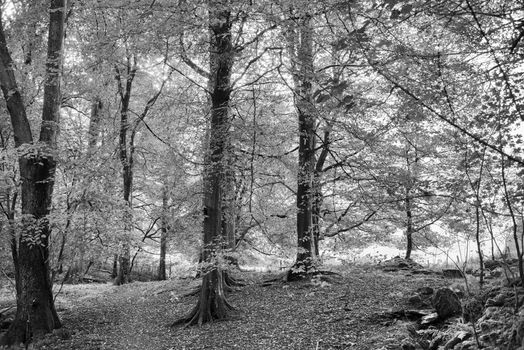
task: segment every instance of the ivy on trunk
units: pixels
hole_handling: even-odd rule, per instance
[[[54,183],[56,165],[55,154],[57,146],[57,137],[61,99],[60,87],[62,66],[65,16],[67,4],[65,0],[51,0],[49,14],[49,30],[42,119],[38,143],[35,144],[23,101],[13,71],[14,64],[8,49],[0,14],[0,83],[10,116],[15,138],[15,146],[19,148],[21,154],[18,159],[21,182],[22,231],[19,240],[12,245],[12,253],[16,269],[15,274],[17,289],[17,311],[13,322],[6,333],[0,340],[0,345],[9,345],[27,343],[35,337],[39,337],[61,326],[54,304],[49,265],[49,242],[50,228],[47,216],[50,210]]]

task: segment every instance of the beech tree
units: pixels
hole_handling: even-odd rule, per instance
[[[15,319],[6,333],[0,340],[0,345],[8,345],[26,343],[35,337],[39,337],[62,326],[55,308],[49,271],[49,242],[50,230],[48,218],[52,197],[56,164],[57,139],[61,101],[60,85],[63,55],[64,29],[67,5],[66,0],[51,0],[49,4],[49,24],[45,81],[40,133],[38,140],[33,135],[24,103],[14,73],[15,66],[10,54],[4,31],[3,16],[0,12],[0,83],[10,117],[14,133],[15,145],[19,150],[20,154],[18,161],[21,180],[22,231],[16,245],[12,245],[17,289],[17,309]]]
[[[234,53],[231,35],[232,20],[231,16],[230,1],[221,2],[208,1],[210,43],[209,50],[209,81],[208,85],[210,95],[211,111],[208,133],[208,147],[205,157],[205,165],[203,177],[203,187],[204,191],[203,204],[204,219],[203,226],[202,275],[203,277],[197,304],[193,310],[187,317],[174,323],[185,323],[189,325],[200,324],[217,319],[227,318],[232,308],[226,298],[225,277],[221,260],[223,249],[227,247],[227,239],[224,235],[223,228],[223,209],[225,198],[225,189],[227,171],[226,166],[230,127],[229,105],[231,93],[231,77]]]

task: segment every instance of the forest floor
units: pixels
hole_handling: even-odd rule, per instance
[[[287,283],[277,283],[264,287],[261,282],[272,276],[265,274],[241,273],[240,277],[244,278],[248,284],[229,295],[229,300],[239,312],[229,320],[206,324],[201,327],[170,327],[171,323],[187,314],[196,302],[196,296],[182,296],[200,284],[198,280],[180,279],[158,282],[138,282],[120,286],[100,284],[64,285],[57,299],[57,308],[65,327],[33,345],[34,349],[129,349],[247,349],[254,350],[285,349],[316,350],[339,349],[398,349],[403,338],[407,338],[406,322],[389,320],[382,317],[388,311],[406,308],[408,298],[418,288],[428,286],[434,288],[449,285],[451,281],[436,275],[413,275],[408,271],[384,272],[374,267],[361,267],[353,266],[342,272],[340,277],[330,282],[310,281]]]

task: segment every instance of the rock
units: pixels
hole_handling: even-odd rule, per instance
[[[435,274],[435,271],[424,269],[413,269],[412,271],[411,269],[411,274],[416,275],[422,274],[424,275],[428,275]]]
[[[434,292],[433,288],[425,286],[417,289],[417,293],[423,295],[432,295]]]
[[[439,317],[437,313],[431,313],[431,314],[424,316],[421,319],[421,326],[427,326],[432,324],[438,321]]]
[[[399,269],[404,270],[418,269],[422,269],[424,267],[410,259],[405,259],[398,256],[394,257],[394,258],[381,262],[380,265],[383,269],[385,271],[395,271]]]
[[[459,299],[453,291],[448,288],[440,288],[435,294],[432,299],[432,304],[440,318],[441,319],[445,319],[452,316],[459,315],[462,313],[462,307]]]
[[[464,278],[464,275],[462,271],[458,269],[443,269],[442,272],[443,276],[447,278]]]
[[[394,319],[405,320],[416,321],[430,314],[432,310],[411,310],[401,309],[399,310],[394,310],[381,313],[379,317],[389,319]]]
[[[417,348],[415,344],[411,341],[404,341],[401,345],[401,349],[404,350],[416,350]]]
[[[504,266],[504,263],[502,261],[496,260],[488,260],[484,262],[484,267],[488,270],[492,270],[498,267],[500,267]]]
[[[476,341],[477,340],[471,339],[458,344],[454,349],[459,350],[477,350],[478,348]]]
[[[420,305],[422,302],[422,297],[421,299],[420,295],[414,295],[410,297],[409,296],[408,302],[409,304],[414,305]]]
[[[442,344],[445,338],[443,334],[439,334],[434,338],[432,339],[429,345],[428,350],[437,350],[440,344]]]
[[[444,350],[447,350],[452,349],[458,344],[470,338],[472,335],[471,333],[463,331],[458,331],[444,346]]]

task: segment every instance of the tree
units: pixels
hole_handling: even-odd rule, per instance
[[[197,304],[188,316],[173,324],[185,323],[189,325],[201,324],[217,319],[223,319],[228,317],[232,307],[226,299],[225,277],[221,260],[223,253],[223,249],[227,247],[227,239],[224,235],[223,228],[223,208],[225,199],[227,168],[227,155],[229,140],[230,124],[229,105],[231,93],[231,77],[234,53],[231,35],[232,20],[230,4],[227,0],[223,2],[208,1],[210,43],[209,52],[209,70],[210,74],[208,86],[210,90],[211,115],[210,115],[208,148],[205,158],[205,164],[203,184],[204,193],[203,204],[204,219],[203,226],[203,246],[202,257],[203,269],[202,273],[203,277]]]
[[[161,221],[161,225],[160,229],[161,233],[160,240],[160,254],[158,270],[158,280],[166,280],[166,266],[165,262],[166,260],[167,244],[169,229],[169,225],[168,218],[169,214],[168,197],[168,185],[164,183],[162,187],[162,204]]]
[[[61,326],[54,304],[52,292],[52,282],[49,275],[49,242],[50,230],[48,216],[51,205],[56,165],[57,138],[61,100],[60,86],[63,55],[64,30],[67,0],[51,0],[49,8],[49,26],[47,50],[46,72],[40,133],[37,143],[33,136],[23,100],[14,75],[14,63],[8,50],[1,13],[0,14],[0,84],[10,117],[15,139],[15,146],[20,150],[19,169],[22,181],[21,186],[22,232],[16,247],[12,245],[17,289],[17,310],[15,319],[6,333],[0,340],[0,345],[8,345],[26,343],[35,337],[39,337]]]
[[[314,265],[316,258],[318,238],[314,236],[313,223],[313,203],[315,195],[313,183],[316,159],[315,153],[316,149],[316,136],[315,131],[317,118],[313,98],[313,76],[314,72],[313,59],[313,36],[314,32],[311,24],[312,15],[306,12],[298,15],[297,25],[290,24],[286,31],[286,38],[288,42],[288,51],[291,57],[294,87],[293,92],[295,100],[295,106],[298,117],[298,133],[299,137],[297,187],[296,198],[297,213],[296,218],[297,242],[297,250],[296,261],[289,274],[289,278],[292,279],[314,270]]]

